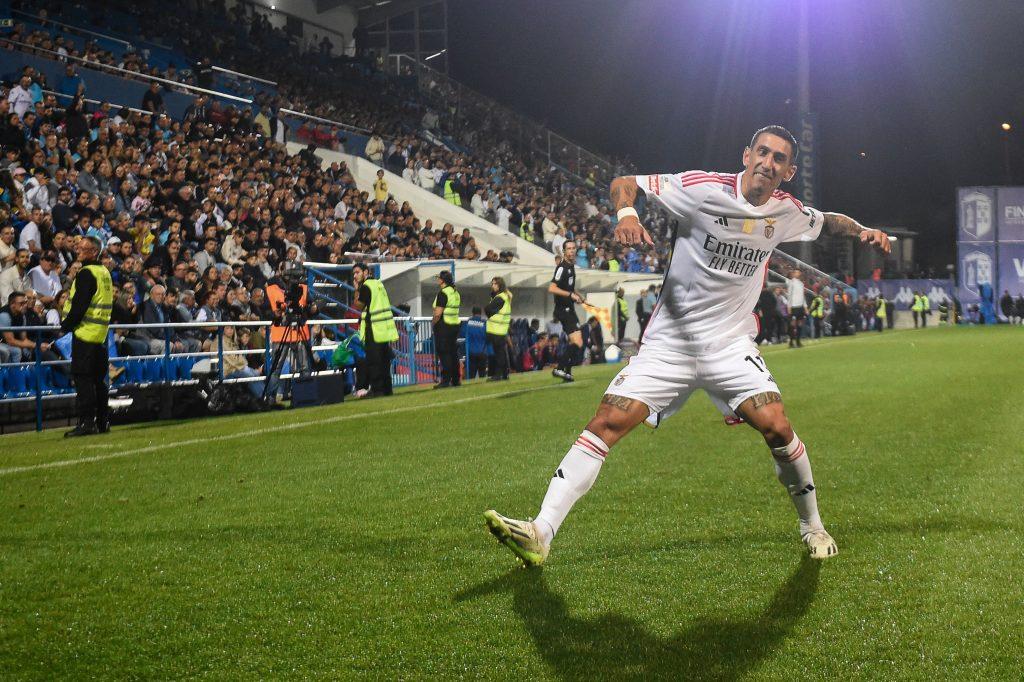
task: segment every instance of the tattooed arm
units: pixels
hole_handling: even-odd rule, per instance
[[[634,207],[640,189],[636,182],[635,176],[623,176],[613,179],[610,186],[610,199],[616,211],[621,209]],[[630,216],[625,216],[618,220],[614,233],[616,240],[620,243],[627,245],[655,244],[649,234],[636,217]]]
[[[837,213],[824,213],[824,228],[829,234],[844,236],[859,237],[861,242],[875,245],[885,253],[889,253],[891,249],[891,241],[887,234],[880,230],[867,228],[861,225],[855,220],[845,215]]]

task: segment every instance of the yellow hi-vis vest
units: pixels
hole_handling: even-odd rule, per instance
[[[371,299],[368,310],[363,310],[361,314],[360,335],[364,341],[368,338],[366,332],[366,321],[370,321],[374,343],[386,343],[398,340],[398,331],[393,319],[393,314],[387,292],[382,283],[376,279],[368,279],[363,282],[371,291]]]
[[[500,336],[507,336],[511,318],[511,300],[512,296],[511,292],[504,291],[499,293],[496,297],[502,299],[503,303],[498,312],[488,318],[485,328],[485,333]]]
[[[462,204],[460,195],[454,190],[452,180],[447,180],[444,185],[444,199],[455,206],[461,206]]]
[[[456,326],[460,324],[459,317],[459,311],[461,300],[459,292],[453,287],[449,285],[441,289],[441,293],[445,294],[447,298],[447,302],[443,312],[442,319],[444,323],[452,326]],[[436,295],[432,306],[438,307],[438,298]]]
[[[878,306],[876,310],[876,317],[880,319],[886,319],[886,302],[883,298],[878,301]]]
[[[531,243],[535,242],[535,238],[534,233],[527,222],[524,222],[520,224],[519,237]]]
[[[629,319],[628,306],[624,298],[617,298],[618,305],[619,309],[619,315],[624,319]]]
[[[810,312],[810,316],[816,318],[823,318],[823,298],[820,296],[815,296],[811,304]]]
[[[930,302],[927,295],[921,295],[921,311],[930,311]]]
[[[911,310],[919,312],[924,309],[922,305],[923,301],[923,297],[915,294]]]
[[[85,265],[82,269],[90,272],[96,281],[96,288],[89,305],[81,322],[73,331],[75,337],[85,342],[98,344],[106,342],[113,301],[113,288],[110,273],[104,266],[96,264]],[[62,311],[63,317],[67,316],[70,312],[76,292],[76,282],[73,280],[69,294]]]
[[[608,270],[611,272],[616,272],[621,271],[621,266],[617,259],[613,258],[608,260]]]

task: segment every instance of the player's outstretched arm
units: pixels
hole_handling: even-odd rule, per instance
[[[880,248],[883,252],[888,254],[891,250],[891,239],[886,233],[880,230],[864,227],[855,220],[845,215],[837,213],[824,213],[824,229],[834,235],[859,237],[861,242],[871,244]]]
[[[635,176],[622,176],[612,180],[610,187],[610,199],[617,212],[620,212],[617,225],[614,232],[615,239],[620,243],[627,245],[649,244],[653,246],[654,242],[647,231],[640,223],[634,208],[639,190]],[[630,209],[629,215],[621,215],[622,209]]]

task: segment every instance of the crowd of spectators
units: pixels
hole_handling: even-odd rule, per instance
[[[337,263],[346,262],[346,252],[398,258],[480,258],[473,237],[449,224],[438,228],[417,218],[409,205],[358,190],[344,163],[325,167],[310,148],[290,156],[282,145],[263,135],[249,110],[226,109],[176,122],[156,114],[104,107],[90,110],[78,96],[63,108],[55,96],[36,92],[23,117],[11,110],[18,103],[17,87],[32,93],[38,83],[30,66],[14,79],[20,84],[0,91],[0,153],[0,299],[9,323],[20,326],[58,318],[70,283],[81,264],[75,261],[75,242],[89,234],[105,244],[101,262],[111,271],[116,289],[112,320],[118,323],[144,323],[270,319],[264,288],[284,259]],[[118,350],[127,356],[162,352],[163,334],[138,329],[117,336]],[[208,348],[209,335],[199,331],[173,333],[174,351]],[[18,360],[8,348],[21,346],[25,336],[6,332],[2,360]],[[248,336],[254,348],[261,348],[262,340],[257,332]]]
[[[559,243],[568,238],[578,241],[578,266],[653,273],[664,269],[671,227],[663,213],[649,213],[646,223],[659,246],[650,252],[621,247],[613,242],[614,213],[591,174],[582,182],[540,159],[524,154],[510,142],[506,117],[496,111],[470,125],[457,111],[438,117],[436,106],[446,106],[425,92],[404,86],[402,78],[386,78],[371,59],[333,53],[320,40],[303,45],[285,31],[271,27],[264,16],[240,3],[228,11],[221,3],[185,5],[170,17],[154,2],[85,3],[95,11],[95,21],[102,26],[105,11],[122,11],[133,15],[163,43],[175,45],[198,60],[191,69],[147,67],[144,60],[102,53],[104,63],[130,64],[144,74],[210,87],[202,76],[212,60],[235,69],[272,78],[278,83],[276,92],[253,91],[255,118],[269,135],[282,139],[280,109],[292,109],[374,132],[369,144],[361,149],[350,149],[441,195],[448,180],[462,207],[558,254]],[[345,130],[306,122],[292,131],[295,138],[338,149],[345,148]],[[437,137],[421,135],[425,131],[437,131],[453,137],[457,129],[462,151],[435,142]],[[467,149],[488,150],[482,156]],[[220,108],[215,101],[200,106]]]

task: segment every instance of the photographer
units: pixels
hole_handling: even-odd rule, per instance
[[[310,331],[307,322],[310,315],[317,314],[316,306],[310,304],[308,288],[304,281],[305,272],[300,262],[288,260],[280,262],[278,276],[271,279],[266,288],[266,297],[275,323],[271,326],[270,339],[276,361],[272,371],[269,389],[272,393],[276,390],[277,378],[280,374],[283,363],[282,353],[291,361],[291,372],[305,375],[311,371]]]

